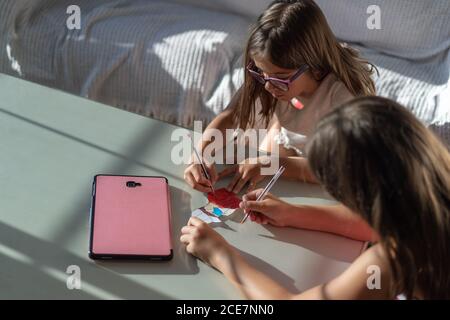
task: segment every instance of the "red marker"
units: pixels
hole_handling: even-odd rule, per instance
[[[302,110],[304,107],[303,103],[295,97],[291,99],[291,102],[293,106],[297,109]]]

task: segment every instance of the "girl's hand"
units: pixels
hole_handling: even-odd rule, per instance
[[[181,234],[180,241],[186,245],[187,252],[197,257],[209,265],[219,270],[221,269],[225,262],[231,255],[234,249],[228,243],[225,239],[204,222],[195,217],[191,217],[187,225],[181,229]]]
[[[201,164],[193,162],[184,170],[184,178],[187,183],[193,188],[199,191],[207,193],[212,191],[208,179],[204,175],[202,169]],[[209,164],[204,161],[205,166],[208,173],[211,179],[211,184],[214,186],[218,179],[217,172],[214,163]]]
[[[235,193],[239,193],[248,182],[248,187],[247,192],[254,190],[257,184],[265,178],[265,176],[261,175],[261,167],[267,164],[268,158],[258,157],[260,158],[252,158],[246,159],[242,162],[236,165],[227,168],[219,173],[219,179],[230,175],[234,174],[232,181],[227,185],[227,190]]]
[[[243,196],[243,200],[240,204],[240,208],[246,213],[250,212],[250,220],[260,224],[269,224],[281,227],[290,226],[293,215],[296,208],[288,203],[281,200],[269,193],[268,192],[262,201],[255,201],[263,189],[257,189]]]

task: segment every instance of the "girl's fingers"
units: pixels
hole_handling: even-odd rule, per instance
[[[181,242],[185,244],[189,244],[192,240],[192,236],[189,234],[183,234],[182,236],[181,234],[180,241]]]
[[[197,170],[193,170],[192,173],[194,177],[196,182],[199,184],[206,185],[204,186],[209,185],[209,183],[206,177],[203,176],[203,173],[202,173]]]
[[[205,184],[197,183],[199,182],[194,182],[194,186],[193,188],[199,191],[204,193],[208,193],[212,191],[212,190],[210,186],[208,182],[205,186]]]
[[[188,222],[188,226],[192,226],[196,227],[201,226],[204,222],[198,218],[196,217],[191,217]]]
[[[256,221],[258,224],[262,224],[263,219],[262,219],[261,215],[259,215],[256,217]]]
[[[245,210],[251,211],[262,212],[264,213],[264,209],[266,209],[266,203],[263,201],[242,201],[240,207]]]
[[[185,181],[192,187],[194,187],[193,178],[192,174],[189,172],[185,172],[184,177]]]
[[[194,189],[195,189],[201,192],[206,193],[212,192],[212,190],[210,186],[209,185],[207,186],[202,185],[197,183],[196,185],[195,183]]]
[[[214,165],[210,167],[208,167],[208,172],[210,176],[211,180],[211,183],[214,184],[218,181],[219,178],[216,170],[214,166]]]
[[[251,179],[253,180],[250,180],[249,185],[247,189],[247,193],[252,191],[256,188],[257,182],[255,179]]]
[[[236,184],[232,191],[237,194],[239,193],[246,183],[247,183],[249,179],[242,176],[241,177]]]
[[[181,229],[181,233],[184,234],[191,234],[195,229],[194,227],[190,226],[185,226]]]
[[[234,188],[237,183],[240,179],[241,178],[241,174],[238,170],[232,180],[227,187],[227,190],[231,192]]]
[[[197,184],[191,172],[187,172],[185,175],[185,179],[191,187],[195,189],[196,188],[196,184]]]
[[[262,188],[258,188],[258,189],[253,190],[249,192],[243,196],[243,200],[246,201],[256,200],[259,195],[260,195],[263,190]]]
[[[207,193],[211,191],[211,188],[208,186],[204,186],[196,182],[191,172],[189,172],[185,174],[185,179],[192,188],[202,192]]]
[[[220,172],[218,177],[219,179],[230,175],[236,171],[237,167],[237,165],[233,165],[231,166],[226,168],[222,171]]]
[[[269,220],[267,217],[268,216],[262,215],[260,217],[261,224],[268,224]]]
[[[249,216],[251,220],[252,221],[259,224],[263,224],[265,225],[269,223],[276,225],[275,224],[275,220],[269,218],[263,214],[255,212],[251,212],[249,215]]]
[[[215,163],[213,162],[205,162],[206,171],[207,171],[210,178],[212,184],[214,184],[218,179],[217,171],[216,170]]]

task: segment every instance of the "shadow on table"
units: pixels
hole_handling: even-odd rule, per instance
[[[292,228],[283,228],[266,225],[264,227],[274,236],[270,236],[261,234],[259,236],[279,241],[296,245],[326,257],[339,261],[350,263],[354,261],[359,255],[363,246],[363,242],[354,240],[329,233],[320,232],[320,241],[318,241],[318,231],[305,230]],[[342,250],[343,246],[348,247],[348,242],[354,242],[354,249],[346,252]]]
[[[96,263],[87,259],[88,240],[86,236],[86,252],[81,253],[84,258],[74,254],[61,247],[57,243],[46,241],[0,222],[0,244],[15,254],[13,255],[0,254],[0,263],[2,270],[0,281],[2,287],[0,298],[10,299],[16,298],[95,299],[99,297],[84,290],[67,290],[65,280],[52,276],[52,272],[65,273],[69,265],[77,265],[81,271],[82,283],[97,288],[113,297],[131,299],[170,299],[170,297],[123,276],[127,274],[141,274],[145,275],[158,274],[195,274],[199,271],[196,259],[187,253],[184,247],[179,241],[179,231],[187,222],[190,216],[190,194],[171,186],[172,207],[180,210],[172,213],[172,237],[174,252],[173,260],[166,262],[100,262]],[[18,256],[17,260],[14,255]]]
[[[329,233],[321,232],[321,241],[317,241],[317,235],[318,231],[307,230],[291,228],[282,228],[266,225],[265,227],[274,236],[260,235],[260,236],[296,245],[338,261],[351,262],[360,254],[360,249],[362,248],[362,242],[357,241],[347,238]],[[305,203],[314,203],[314,200],[328,201],[332,204],[336,203],[330,195],[326,193],[320,185],[314,184],[302,183],[284,180],[282,184],[276,184],[271,191],[271,193],[289,202],[289,198],[303,198]],[[361,246],[355,245],[355,249],[351,252],[343,252],[341,248],[350,242],[360,242]],[[267,178],[260,183],[258,187],[264,187],[268,182],[270,178]],[[241,219],[243,215],[241,215],[236,219]],[[299,203],[297,200],[291,203]]]
[[[100,297],[88,292],[90,290],[83,290],[83,286],[94,287],[96,291],[102,291],[115,298],[132,299],[170,299],[171,297],[107,270],[101,270],[92,262],[68,251],[60,247],[55,243],[51,243],[0,222],[0,244],[13,254],[0,254],[0,262],[2,270],[0,277],[1,288],[0,298],[9,299],[27,299],[31,298],[48,299],[95,299]],[[65,273],[69,265],[76,265],[81,269],[82,290],[67,290]],[[55,276],[55,272],[63,275],[63,279]]]
[[[298,292],[298,289],[296,288],[294,279],[290,277],[272,265],[257,257],[253,255],[243,251],[239,249],[237,249],[246,261],[257,270],[262,272],[291,292],[293,293]]]
[[[105,268],[116,269],[116,272],[135,274],[194,274],[198,272],[195,259],[185,253],[179,245],[179,231],[182,226],[186,224],[190,216],[190,195],[177,188],[171,187],[172,203],[172,208],[181,208],[180,212],[173,212],[173,230],[174,259],[171,262],[153,263],[124,263],[100,262],[97,264]],[[0,110],[10,115],[46,130],[50,131],[87,146],[91,147],[109,154],[121,160],[110,169],[105,171],[110,174],[133,174],[128,167],[132,164],[136,165],[142,168],[154,171],[171,179],[179,179],[176,175],[150,165],[140,159],[140,153],[145,149],[141,147],[149,143],[149,138],[158,139],[158,127],[152,126],[147,129],[133,141],[125,152],[121,154],[90,142],[33,121],[7,111]],[[54,239],[54,243],[65,245],[71,240],[74,235],[79,232],[83,227],[88,225],[88,215],[90,204],[90,193],[81,193],[79,200],[74,201],[79,204],[76,207],[77,209],[69,214],[70,218],[64,227],[55,234]],[[87,181],[86,186],[86,190],[90,190],[90,185],[91,181]],[[74,194],[79,195],[75,191]]]
[[[143,275],[160,274],[197,274],[199,270],[196,258],[186,252],[185,247],[179,240],[181,228],[186,225],[191,215],[190,202],[191,204],[191,198],[190,194],[173,186],[170,186],[171,202],[172,208],[178,208],[176,211],[172,210],[172,233],[173,259],[169,261],[159,262],[129,262],[122,261],[118,262],[104,261],[97,262],[98,265],[106,269],[122,274],[139,274]]]
[[[271,191],[271,193],[279,197],[286,198],[299,198],[297,197],[325,200],[334,202],[333,198],[323,189],[323,187],[317,184],[305,183],[287,180],[283,179],[283,184],[275,184]],[[265,179],[263,183],[259,185],[263,187],[269,180]],[[286,200],[289,201],[289,199]]]

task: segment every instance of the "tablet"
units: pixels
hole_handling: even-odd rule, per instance
[[[92,192],[92,201],[90,213],[90,234],[89,255],[90,259],[170,260],[173,255],[171,240],[171,223],[170,200],[168,180],[164,177],[144,176],[126,176],[101,174],[94,177]]]

